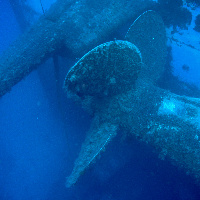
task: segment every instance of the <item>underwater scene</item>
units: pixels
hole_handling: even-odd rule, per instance
[[[148,200],[200,200],[200,0],[0,0],[0,200]]]

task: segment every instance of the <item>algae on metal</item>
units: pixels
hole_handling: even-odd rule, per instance
[[[165,54],[166,54],[166,39],[165,30],[160,18],[154,11],[147,11],[140,16],[134,23],[136,24],[129,30],[128,35],[132,32],[131,41],[134,41],[134,29],[139,30],[138,26],[142,26],[146,17],[151,18],[155,23],[148,23],[152,30],[159,27],[159,34],[155,34],[154,43],[162,43],[157,46],[155,51],[150,48],[144,49],[138,47],[141,53],[143,63],[137,79],[134,76],[134,81],[130,78],[126,83],[131,86],[110,96],[103,95],[99,98],[98,89],[98,76],[92,77],[91,82],[95,81],[92,90],[95,93],[84,91],[78,98],[84,108],[88,108],[93,115],[93,121],[85,141],[82,146],[80,154],[75,163],[72,173],[67,179],[66,186],[70,187],[75,184],[80,176],[90,165],[116,134],[119,128],[127,131],[134,137],[138,138],[152,146],[156,149],[161,159],[167,157],[179,168],[184,169],[186,173],[191,175],[197,182],[200,182],[200,99],[177,95],[156,86],[156,82],[163,70]],[[76,100],[78,95],[76,87],[69,87],[70,83],[70,79],[76,82],[83,84],[82,80],[88,80],[84,77],[90,77],[90,70],[86,70],[86,74],[82,75],[81,72],[76,69],[77,66],[81,68],[81,65],[77,64],[68,74],[65,82],[65,86],[70,96]],[[136,30],[136,39],[145,41],[152,40],[148,35],[148,27],[140,30],[143,37],[139,38]],[[106,69],[110,67],[102,63],[104,74],[106,74]],[[104,89],[110,85],[106,81],[104,87],[102,81],[100,85]],[[146,73],[148,65],[148,60],[151,61],[150,70]],[[96,69],[95,62],[93,66],[94,74],[101,69]],[[88,60],[83,58],[81,62],[87,61],[82,65],[87,66]],[[108,70],[107,76],[112,76],[112,70]],[[100,67],[98,60],[105,61],[97,58],[98,67]],[[158,74],[152,75],[156,70],[158,70]],[[109,60],[114,64],[116,60]],[[137,41],[139,46],[142,42]],[[89,53],[94,54],[95,50]],[[147,43],[147,47],[152,45]],[[118,67],[124,67],[119,64]],[[149,26],[147,22],[145,26]]]
[[[94,113],[99,109],[101,109],[101,104],[105,103],[104,99],[109,99],[115,96],[131,89],[137,79],[142,63],[141,56],[139,51],[136,46],[129,42],[125,41],[114,41],[112,42],[105,43],[95,48],[89,52],[74,65],[68,73],[65,80],[65,89],[67,90],[69,97],[72,97],[82,103],[85,109]],[[79,157],[76,161],[72,174],[68,179],[67,187],[68,187],[76,182],[79,177],[96,157],[104,148],[107,144],[116,134],[118,125],[113,123],[111,124],[104,119],[98,116],[93,120],[93,124],[82,147]]]
[[[98,46],[89,52],[80,59],[69,71],[65,81],[66,90],[70,91],[80,97],[91,96],[95,96],[101,98],[108,96],[112,96],[126,91],[131,88],[134,84],[138,76],[141,66],[142,62],[140,53],[138,48],[130,42],[117,40],[112,42],[105,43]]]

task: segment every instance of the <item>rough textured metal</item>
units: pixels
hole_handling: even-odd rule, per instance
[[[66,90],[70,93],[75,94],[81,98],[88,96],[93,96],[101,98],[108,96],[112,96],[126,91],[130,89],[134,86],[135,80],[137,80],[141,68],[142,62],[140,52],[136,46],[129,42],[116,40],[111,42],[105,43],[98,46],[89,52],[83,57],[71,68],[66,77],[65,82]]]
[[[140,53],[136,46],[129,42],[125,41],[114,41],[105,43],[95,48],[89,52],[74,65],[68,73],[65,80],[65,88],[70,96],[83,102],[85,109],[95,111],[100,106],[91,106],[92,102],[96,104],[101,103],[103,99],[108,99],[119,94],[127,91],[134,87],[137,78],[142,64]],[[96,157],[105,147],[112,138],[116,135],[117,125],[108,123],[98,117],[93,120],[93,124],[82,147],[79,157],[76,161],[72,174],[68,177],[66,185],[68,187],[75,184],[79,177]]]
[[[67,187],[69,187],[75,183],[81,174],[101,151],[106,145],[116,134],[117,129],[120,128],[137,138],[153,146],[157,151],[161,159],[167,158],[179,168],[184,169],[186,173],[191,175],[200,184],[200,99],[191,98],[174,94],[155,86],[155,80],[159,77],[144,73],[141,72],[145,71],[147,66],[144,64],[138,78],[131,89],[109,97],[104,96],[104,98],[94,98],[90,101],[84,102],[91,107],[94,116],[93,123],[88,134],[77,159],[72,173],[67,180]],[[153,64],[153,58],[157,64],[150,67],[153,73],[157,68],[159,69],[157,58],[158,55],[162,55],[165,57],[164,53],[166,48],[162,49],[164,44],[158,46],[156,52],[163,52],[157,55],[149,53],[152,57],[151,60]],[[152,16],[156,23],[155,13],[150,11],[148,14],[148,18]],[[148,60],[148,50],[151,51],[149,47],[144,54],[144,60]],[[145,28],[144,31],[141,35],[149,34],[147,33]],[[160,35],[161,39],[167,36]],[[158,23],[160,23],[160,18],[158,18]],[[92,101],[93,106],[89,105]],[[157,71],[161,73],[162,69]],[[89,160],[87,159],[87,155],[89,155]],[[143,38],[139,38],[138,39],[143,40]],[[71,77],[74,76],[72,72]],[[140,25],[139,21],[136,22]],[[82,100],[82,106],[84,101]],[[138,18],[139,20],[143,18]]]
[[[75,163],[74,166],[73,170],[69,177],[67,178],[66,185],[68,188],[75,184],[79,178],[89,166],[90,164],[94,162],[96,157],[100,154],[100,152],[104,150],[106,146],[112,139],[112,138],[116,136],[118,127],[116,125],[108,123],[102,123],[100,126],[99,121],[97,117],[94,121],[93,119],[93,125],[92,125],[90,130],[87,134],[85,141],[82,146],[81,151],[78,158]]]

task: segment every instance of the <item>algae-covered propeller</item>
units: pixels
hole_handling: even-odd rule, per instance
[[[137,18],[129,30],[125,39],[131,41],[113,41],[100,45],[89,52],[84,56],[71,68],[66,77],[64,85],[69,97],[71,97],[80,102],[84,108],[93,113],[94,118],[90,129],[82,146],[80,154],[75,163],[72,173],[67,179],[66,186],[69,187],[77,182],[79,177],[108,143],[116,134],[119,126],[123,120],[123,116],[126,110],[134,110],[134,107],[124,106],[122,101],[128,101],[122,96],[125,94],[127,98],[132,96],[128,91],[136,91],[136,82],[141,71],[146,74],[144,68],[150,63],[152,71],[151,70],[152,76],[151,78],[154,82],[158,77],[158,75],[154,76],[153,74],[156,69],[160,74],[164,64],[163,60],[166,54],[166,39],[164,26],[161,18],[155,11],[147,11]],[[142,42],[136,41],[137,45],[132,42],[136,40],[145,41],[146,49],[142,46]],[[143,56],[137,46],[139,46],[146,57]],[[148,19],[148,24],[146,21],[146,16]],[[136,30],[136,33],[134,37],[134,30]],[[144,58],[145,63],[141,62]],[[141,34],[141,39],[138,35]],[[153,39],[154,44],[151,43]]]
[[[93,114],[93,121],[85,141],[82,146],[80,154],[75,163],[72,173],[67,179],[66,186],[69,187],[77,182],[79,177],[96,157],[116,134],[118,128],[124,129],[134,136],[139,138],[154,147],[162,158],[168,157],[177,167],[181,167],[189,174],[191,174],[200,184],[200,99],[188,98],[190,97],[176,95],[160,88],[155,84],[162,72],[164,67],[166,54],[166,40],[165,29],[161,18],[155,11],[147,11],[137,18],[127,33],[126,39],[131,42],[123,41],[116,41],[103,44],[97,47],[84,56],[79,62],[72,67],[67,76],[65,82],[65,87],[70,97],[81,102],[82,106]]]
[[[65,84],[66,89],[69,95],[74,97],[76,100],[80,100],[87,110],[92,110],[95,116],[92,125],[80,152],[79,157],[76,161],[72,174],[67,180],[67,187],[68,187],[75,183],[81,174],[89,165],[107,144],[116,134],[118,123],[109,123],[109,113],[107,113],[107,119],[101,116],[105,106],[109,103],[112,97],[130,90],[134,85],[135,81],[137,78],[142,64],[140,52],[136,46],[129,42],[125,41],[113,41],[101,45],[90,51],[73,66],[66,77]]]

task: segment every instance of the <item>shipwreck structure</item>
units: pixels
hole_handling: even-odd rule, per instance
[[[118,129],[122,129],[137,138],[153,146],[163,158],[167,156],[177,167],[181,167],[199,183],[200,177],[200,100],[184,96],[179,96],[157,87],[155,83],[163,73],[166,56],[166,37],[164,24],[160,16],[153,11],[145,12],[134,22],[123,40],[106,41],[112,37],[112,33],[124,24],[129,22],[149,7],[154,1],[148,0],[129,1],[125,0],[105,0],[97,2],[90,0],[57,0],[46,13],[0,56],[0,97],[10,91],[12,87],[24,78],[33,70],[43,62],[52,56],[61,52],[68,56],[82,57],[70,70],[65,79],[65,88],[69,96],[79,102],[93,117],[93,121],[73,170],[67,181],[66,186],[69,187],[76,183],[80,176],[90,165],[117,133]]]
[[[67,74],[65,82],[65,87],[69,96],[80,103],[93,117],[93,121],[90,129],[82,146],[79,156],[75,162],[73,170],[71,174],[67,179],[66,186],[70,187],[75,184],[80,176],[90,165],[117,133],[118,129],[123,129],[124,131],[154,147],[163,159],[167,157],[178,167],[184,169],[186,173],[194,177],[197,182],[200,183],[200,99],[177,95],[156,86],[156,82],[162,74],[164,68],[166,56],[166,37],[165,28],[161,18],[155,11],[147,11],[137,18],[126,35],[124,41],[120,40],[113,41],[100,45],[89,52],[76,63]]]

